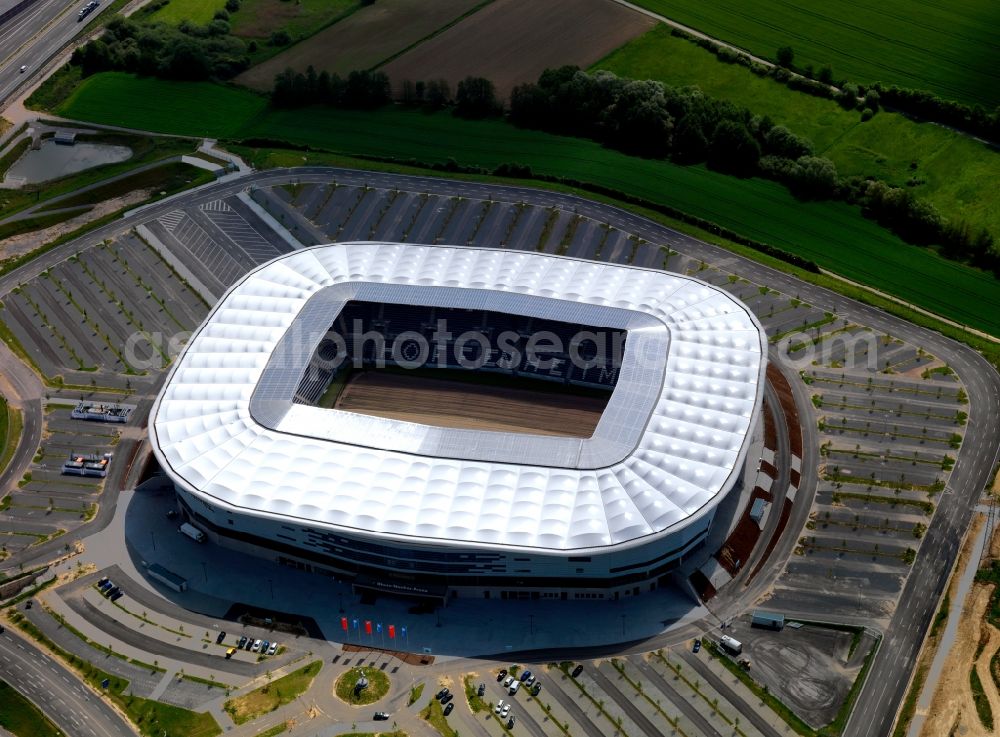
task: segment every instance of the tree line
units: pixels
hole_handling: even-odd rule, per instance
[[[590,139],[632,155],[670,160],[680,165],[703,164],[714,170],[741,177],[761,176],[781,182],[799,199],[836,199],[860,205],[863,213],[912,244],[940,246],[942,255],[988,269],[1000,276],[1000,254],[986,229],[974,231],[966,224],[950,222],[910,190],[863,178],[841,178],[831,160],[815,155],[812,142],[740,105],[706,96],[697,87],[678,88],[653,80],[631,80],[606,71],[586,72],[572,65],[544,71],[536,82],[516,86],[505,109],[489,79],[469,77],[459,82],[453,96],[447,81],[402,82],[401,103],[435,110],[450,107],[454,115],[468,118],[505,117],[516,126]],[[390,79],[382,72],[357,71],[344,78],[309,68],[304,74],[288,69],[276,77],[272,98],[275,106],[290,107],[323,104],[337,107],[371,109],[391,102]],[[878,94],[848,86],[851,107],[859,102],[871,115],[878,106]],[[513,173],[522,169],[516,164],[509,164]]]
[[[216,18],[206,25],[198,25],[185,21],[176,26],[160,23],[139,22],[123,17],[114,18],[100,37],[74,50],[70,64],[80,67],[83,77],[102,71],[128,71],[143,75],[169,79],[186,80],[228,79],[248,68],[250,62],[247,46],[244,41],[229,34],[228,11],[219,10]]]

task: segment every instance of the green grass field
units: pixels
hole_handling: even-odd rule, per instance
[[[170,0],[166,5],[147,16],[152,22],[162,22],[176,25],[185,20],[202,25],[206,24],[212,20],[215,12],[225,7],[226,0]]]
[[[140,79],[122,72],[110,72],[95,75],[87,79],[58,107],[57,111],[72,111],[72,117],[84,120],[197,137],[234,137],[267,108],[267,98],[245,90],[206,82],[176,82],[152,78]]]
[[[751,4],[735,0],[719,0],[709,3],[692,0],[637,0],[639,5],[708,34],[747,49],[757,55],[774,60],[777,48],[787,45],[795,50],[795,65],[832,66],[835,78],[861,82],[883,81],[906,87],[929,90],[943,97],[993,107],[1000,103],[1000,45],[996,40],[996,29],[1000,19],[1000,5],[992,0],[958,0],[945,4],[891,0],[875,3],[859,3],[854,0],[807,0],[795,4],[780,0],[757,0]]]
[[[36,706],[5,682],[0,681],[0,726],[17,737],[61,737],[62,733]]]
[[[721,62],[710,52],[689,41],[671,36],[668,28],[662,24],[612,53],[593,67],[636,79],[657,79],[674,86],[696,85],[709,96],[729,100],[774,120],[814,142],[817,154],[831,159],[842,176],[873,176],[902,187],[913,177],[922,181],[912,191],[933,204],[943,215],[964,220],[974,227],[985,227],[1000,240],[1000,200],[992,195],[1000,176],[1000,154],[962,134],[934,124],[916,122],[901,115],[883,111],[863,124],[857,111],[846,111],[834,102],[798,92],[768,78],[760,78],[742,66]]]
[[[872,222],[862,218],[856,208],[843,203],[799,203],[781,185],[765,180],[742,180],[709,171],[703,167],[678,167],[667,162],[629,157],[589,141],[518,129],[499,121],[467,121],[447,115],[389,108],[373,112],[344,111],[325,108],[288,111],[263,110],[262,98],[252,93],[205,84],[184,85],[112,73],[90,77],[57,112],[68,117],[168,132],[190,133],[196,125],[205,136],[273,138],[349,154],[443,162],[450,156],[462,164],[492,167],[505,162],[529,163],[536,173],[560,175],[613,188],[705,218],[732,230],[813,260],[831,271],[884,290],[944,316],[1000,335],[1000,282],[986,274],[906,244]],[[211,104],[207,115],[201,107]]]

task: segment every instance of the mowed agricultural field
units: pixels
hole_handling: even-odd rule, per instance
[[[500,121],[466,121],[452,116],[390,107],[371,112],[319,108],[261,111],[259,95],[205,83],[185,85],[104,72],[87,79],[55,113],[71,118],[164,132],[190,133],[194,127],[205,137],[282,139],[299,145],[349,154],[444,163],[451,156],[460,164],[492,168],[502,163],[518,162],[530,165],[535,173],[567,177],[612,188],[704,218],[739,233],[812,260],[837,274],[884,290],[950,319],[1000,335],[1000,282],[988,274],[939,257],[929,251],[906,244],[845,203],[797,201],[778,183],[758,179],[742,180],[698,167],[679,167],[668,162],[630,157],[589,141],[516,128]],[[202,114],[213,89],[219,93],[210,117]],[[232,107],[228,116],[221,106],[223,99]]]
[[[231,14],[231,25],[233,34],[245,38],[268,39],[274,30],[286,30],[294,40],[306,37],[360,7],[360,0],[241,0],[240,10]]]
[[[432,425],[441,427],[527,433],[588,438],[592,436],[609,397],[577,396],[546,391],[546,383],[537,379],[532,382],[534,389],[487,385],[410,375],[406,372],[363,371],[355,373],[334,404],[335,409],[386,418]]]
[[[435,37],[419,45],[382,67],[397,87],[404,80],[447,79],[453,90],[459,81],[470,75],[484,77],[493,81],[500,96],[507,97],[514,85],[535,80],[547,68],[573,64],[585,67],[652,27],[654,21],[647,16],[608,0],[496,0],[492,4]]]
[[[258,90],[270,90],[277,74],[290,67],[303,72],[311,64],[316,70],[345,75],[351,71],[372,68],[478,7],[484,0],[436,0],[432,3],[415,0],[381,0],[363,8],[318,33],[239,75],[236,82]]]
[[[675,87],[694,85],[711,97],[728,100],[774,120],[813,142],[817,154],[833,160],[841,176],[875,177],[897,186],[910,186],[914,194],[931,202],[946,218],[964,220],[975,228],[985,227],[1000,242],[1000,199],[993,194],[1000,179],[1000,154],[971,138],[939,125],[916,122],[902,115],[881,111],[872,120],[862,123],[858,111],[846,111],[835,102],[795,91],[769,78],[760,78],[744,67],[721,62],[710,52],[689,41],[670,35],[669,27],[659,25],[648,33],[635,39],[595,64],[593,69],[606,69],[625,77],[660,80]],[[915,186],[908,184],[912,178],[921,182]]]
[[[774,60],[777,48],[788,45],[794,49],[796,67],[831,65],[835,78],[865,83],[878,81],[932,91],[940,96],[968,103],[981,103],[990,110],[1000,103],[1000,44],[996,30],[1000,22],[1000,4],[994,0],[954,0],[945,4],[926,0],[882,0],[876,3],[861,3],[856,0],[802,0],[794,4],[783,0],[756,0],[752,4],[741,0],[636,0],[636,4],[710,35],[742,47],[759,56]]]

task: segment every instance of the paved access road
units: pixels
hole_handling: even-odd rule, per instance
[[[64,667],[62,663],[38,650],[8,627],[0,637],[0,677],[35,704],[66,734],[75,737],[131,737],[135,733],[122,717],[100,698],[79,682],[78,677]]]

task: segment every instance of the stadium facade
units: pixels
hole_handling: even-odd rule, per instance
[[[384,243],[348,243],[313,247],[282,256],[249,272],[222,297],[176,362],[151,412],[150,437],[155,457],[173,481],[182,512],[216,543],[353,583],[360,590],[435,599],[459,596],[514,598],[614,598],[650,590],[704,544],[718,504],[756,474],[767,340],[757,320],[744,305],[721,289],[684,275],[518,251]],[[346,359],[412,368],[430,365],[508,373],[550,382],[608,389],[607,405],[590,437],[557,436],[433,426],[313,406]],[[355,333],[382,335],[352,353],[345,315],[355,317]],[[625,337],[615,361],[593,346],[616,335]],[[538,326],[549,336],[541,352],[526,350]],[[440,316],[462,323],[442,335]]]

